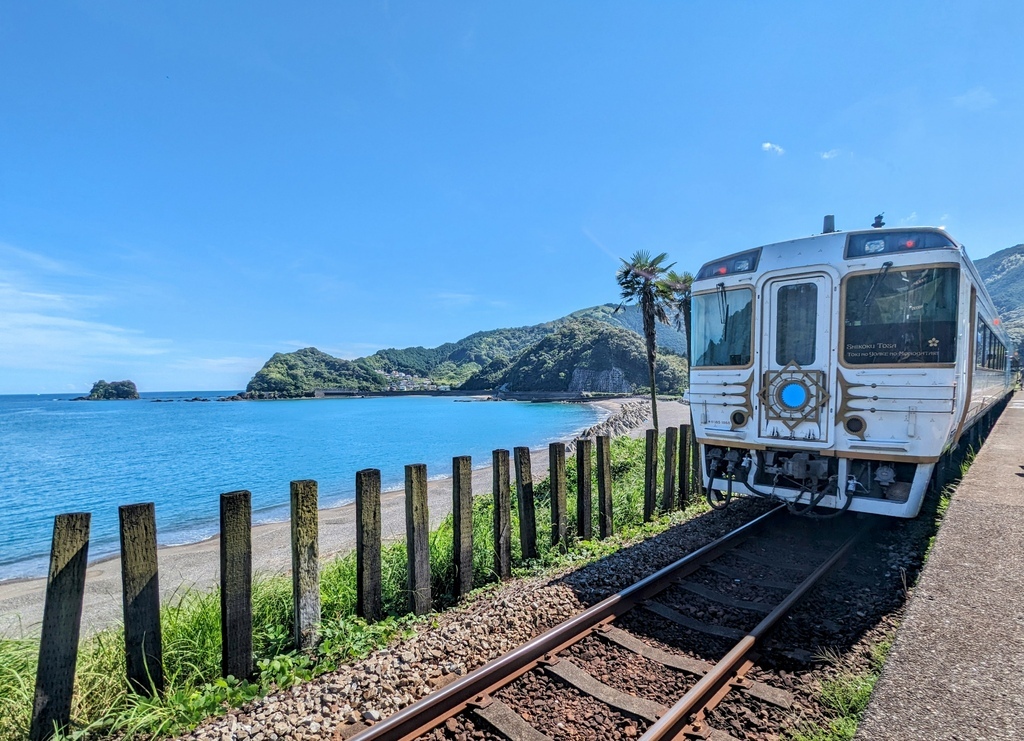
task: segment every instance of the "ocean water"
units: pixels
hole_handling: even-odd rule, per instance
[[[425,463],[430,478],[451,475],[451,457],[471,454],[475,467],[489,464],[492,449],[544,445],[551,441],[568,438],[601,420],[605,413],[587,404],[459,401],[451,397],[402,397],[251,402],[218,402],[214,399],[234,392],[145,393],[138,401],[71,402],[71,396],[37,395],[0,397],[0,580],[45,575],[55,514],[78,511],[92,512],[90,560],[118,551],[118,505],[154,501],[160,545],[189,543],[214,535],[217,529],[220,493],[242,489],[252,491],[254,523],[288,519],[289,481],[309,478],[318,481],[321,508],[353,501],[356,470],[379,467],[385,490],[403,486],[405,464]],[[210,402],[186,402],[197,395]]]

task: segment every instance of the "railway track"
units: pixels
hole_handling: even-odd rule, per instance
[[[354,741],[484,738],[538,741],[555,737],[671,739],[696,738],[728,739],[733,737],[714,726],[715,708],[736,695],[784,709],[793,699],[783,690],[748,677],[756,663],[755,651],[768,631],[840,561],[864,531],[849,518],[824,526],[789,516],[780,506],[683,558],[353,737]],[[660,677],[660,685],[637,691],[636,676]],[[615,654],[609,663],[600,657],[608,650]]]

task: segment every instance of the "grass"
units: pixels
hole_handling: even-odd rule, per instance
[[[257,577],[253,586],[253,639],[257,673],[248,680],[220,677],[220,599],[218,591],[181,591],[161,612],[166,692],[153,699],[130,694],[125,677],[122,628],[110,628],[83,640],[79,654],[69,738],[133,737],[144,738],[168,736],[190,729],[209,716],[350,663],[412,631],[418,620],[408,615],[407,560],[404,541],[385,545],[382,554],[384,620],[371,625],[356,617],[356,560],[353,552],[323,563],[321,573],[322,621],[317,649],[302,652],[291,649],[292,595],[290,577],[279,575]],[[569,547],[565,551],[551,545],[550,486],[546,479],[535,483],[539,559],[523,560],[517,538],[513,537],[513,571],[521,576],[589,562],[614,552],[636,537],[662,531],[682,517],[677,513],[649,524],[642,521],[644,441],[622,437],[612,441],[613,503],[616,538],[583,542],[576,540],[576,470],[574,457],[567,457]],[[0,638],[0,741],[28,736],[39,640]],[[454,605],[453,522],[449,516],[429,538],[434,607],[441,609]],[[481,588],[497,581],[493,568],[492,499],[489,493],[474,498],[474,588]],[[687,509],[686,517],[704,511],[701,503]],[[518,520],[513,503],[512,533],[518,533]]]
[[[891,638],[872,647],[870,665],[866,672],[858,673],[841,670],[842,657],[835,653],[825,652],[821,659],[837,668],[836,674],[822,682],[819,694],[820,703],[832,717],[826,726],[805,725],[791,732],[788,737],[794,741],[849,741],[853,739],[860,719],[866,707],[891,647]]]

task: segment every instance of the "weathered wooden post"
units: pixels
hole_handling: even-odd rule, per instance
[[[657,497],[658,435],[658,431],[649,428],[646,432],[645,464],[644,503],[643,518],[644,522],[649,522],[654,516]]]
[[[592,453],[593,445],[591,439],[587,438],[578,440],[576,449],[577,471],[577,536],[582,540],[590,540],[592,536]]]
[[[462,598],[473,589],[473,504],[471,456],[459,456],[453,458],[453,513],[454,563],[456,572],[455,597]]]
[[[88,551],[91,514],[87,513],[72,513],[55,516],[49,570],[47,582],[32,715],[29,736],[32,741],[40,741],[50,738],[69,724],[80,629]]]
[[[304,649],[314,646],[316,642],[316,633],[321,617],[319,559],[318,530],[318,495],[317,482],[313,480],[297,480],[290,483],[291,507],[291,527],[293,602],[294,613],[293,636],[297,648]]]
[[[680,509],[685,509],[690,504],[691,478],[693,474],[693,465],[690,441],[690,425],[680,425],[679,482],[679,503]]]
[[[381,475],[379,469],[366,469],[356,472],[356,507],[357,513],[356,534],[357,586],[357,614],[369,621],[379,621],[383,615],[382,602],[382,573],[381,550],[382,525],[381,520]]]
[[[566,551],[568,546],[567,533],[567,521],[566,446],[562,442],[549,443],[549,463],[551,514],[552,523],[551,544],[560,548],[562,552]]]
[[[247,680],[253,674],[252,637],[252,624],[251,503],[251,493],[245,490],[221,494],[220,501],[221,631],[222,635],[222,675]]]
[[[598,436],[596,440],[597,444],[597,469],[599,538],[604,539],[611,536],[614,532],[613,525],[612,484],[610,445],[610,438],[606,436]]]
[[[539,557],[537,543],[535,497],[532,476],[532,468],[530,450],[526,447],[514,447],[514,458],[517,492],[517,503],[522,554],[524,559],[535,559]]]
[[[408,586],[410,594],[410,606],[413,614],[420,615],[430,612],[432,606],[429,537],[430,528],[427,495],[427,473],[425,464],[413,464],[405,466],[406,517],[407,534]]]
[[[493,526],[495,561],[495,571],[500,579],[510,578],[511,574],[511,516],[509,454],[509,450],[499,449],[492,452],[493,486]]]
[[[136,693],[148,696],[162,693],[164,686],[158,574],[155,508],[153,502],[119,506],[121,564],[126,670],[129,685]]]
[[[661,509],[662,513],[672,511],[675,500],[678,438],[679,429],[675,427],[666,427],[665,446],[664,475]]]

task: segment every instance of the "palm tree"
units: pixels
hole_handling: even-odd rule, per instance
[[[656,321],[669,324],[669,311],[672,307],[673,291],[663,279],[675,264],[664,265],[668,254],[662,253],[652,257],[649,252],[640,250],[634,253],[629,261],[622,260],[623,264],[617,272],[616,278],[621,290],[621,296],[624,301],[638,303],[641,310],[648,365],[654,430],[659,431],[656,401],[657,392],[655,374],[656,344]]]
[[[686,336],[687,375],[687,389],[689,386],[689,370],[692,364],[691,316],[692,298],[692,284],[695,278],[690,272],[677,273],[673,270],[668,270],[664,280],[673,293],[672,304],[675,314],[675,324],[678,329],[682,329]]]

